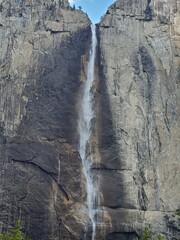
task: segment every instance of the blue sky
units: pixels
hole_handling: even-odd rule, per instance
[[[81,6],[83,11],[86,12],[93,23],[98,23],[100,19],[101,16],[106,13],[107,8],[113,3],[116,1],[114,0],[69,0],[69,1],[71,5],[75,4],[76,8],[78,8],[78,6]]]

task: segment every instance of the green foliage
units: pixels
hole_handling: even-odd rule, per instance
[[[177,209],[176,211],[176,215],[180,216],[180,209]]]
[[[164,237],[160,234],[157,235],[157,240],[164,240]]]
[[[25,238],[23,237],[22,228],[22,227],[19,220],[18,220],[15,226],[10,232],[9,234],[7,231],[4,231],[4,232],[0,234],[0,240],[30,240],[30,238],[29,237]]]
[[[141,239],[145,240],[148,239],[152,239],[152,230],[148,228],[144,228],[146,229],[142,232],[141,237]]]
[[[145,229],[141,234],[140,238],[137,238],[137,237],[132,240],[164,240],[164,237],[160,234],[159,234],[156,236],[154,235],[152,230],[149,228],[145,228]]]

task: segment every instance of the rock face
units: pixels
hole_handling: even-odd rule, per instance
[[[180,8],[179,1],[154,0],[150,1],[129,1],[119,0],[109,8],[99,26],[100,93],[101,121],[99,125],[103,126],[100,133],[99,149],[101,157],[98,171],[101,176],[100,188],[102,195],[101,206],[105,207],[109,215],[109,221],[110,233],[107,239],[131,239],[145,226],[151,226],[154,232],[161,232],[168,239],[179,239],[179,233],[175,231],[180,219],[171,216],[180,205],[180,164],[179,141],[180,137],[179,104],[180,56],[180,30],[179,26],[180,14]],[[173,217],[174,225],[169,224]]]
[[[81,11],[71,9],[66,1],[14,1],[6,1],[0,1],[0,53],[0,66],[1,70],[0,89],[0,134],[1,138],[0,155],[1,182],[0,187],[0,225],[3,229],[12,226],[16,220],[20,218],[30,237],[35,240],[58,239],[79,239],[79,236],[83,236],[83,231],[87,217],[85,203],[86,195],[84,177],[81,171],[82,166],[77,149],[77,116],[78,110],[75,103],[78,103],[79,88],[84,77],[83,67],[89,50],[90,22],[86,15]]]
[[[0,0],[0,195],[0,229],[11,228],[19,217],[26,231],[32,240],[91,239],[91,229],[86,233],[89,222],[86,203],[86,184],[78,151],[78,137],[77,128],[79,99],[81,95],[81,84],[85,78],[91,36],[89,18],[81,11],[72,9],[66,0],[10,0]],[[179,125],[180,33],[180,6],[178,0],[118,0],[109,9],[97,28],[99,44],[96,62],[96,80],[94,86],[96,115],[92,140],[92,155],[94,153],[93,172],[99,183],[100,202],[97,213],[102,222],[97,227],[97,239],[118,240],[130,240],[139,235],[146,226],[150,226],[155,233],[160,233],[168,240],[179,240],[180,220],[175,214],[175,210],[180,207],[180,155],[178,151],[180,134]]]

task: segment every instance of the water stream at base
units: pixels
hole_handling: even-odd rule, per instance
[[[82,160],[83,168],[83,172],[85,176],[86,180],[87,196],[87,204],[89,217],[91,221],[92,227],[92,240],[95,240],[96,235],[96,231],[95,208],[95,204],[96,192],[95,187],[93,183],[93,179],[91,171],[91,165],[92,165],[90,140],[92,125],[91,127],[92,120],[94,116],[93,105],[93,99],[94,97],[92,93],[92,89],[94,78],[94,71],[96,52],[97,41],[96,32],[96,27],[95,25],[91,25],[92,38],[91,42],[91,46],[89,54],[89,60],[87,68],[87,77],[86,81],[84,85],[83,94],[82,96],[79,117],[78,129],[79,133],[79,152]]]

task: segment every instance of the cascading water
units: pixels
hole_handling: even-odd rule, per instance
[[[89,60],[87,68],[87,77],[86,81],[84,85],[83,94],[81,102],[79,121],[78,127],[80,140],[79,148],[79,152],[82,160],[83,166],[83,171],[86,179],[87,195],[87,204],[89,217],[91,221],[92,225],[92,240],[96,239],[95,238],[96,231],[95,210],[95,197],[96,197],[91,170],[92,161],[91,156],[90,141],[92,126],[91,127],[92,120],[94,116],[93,105],[93,99],[94,97],[92,93],[92,89],[94,78],[94,71],[96,51],[97,41],[96,33],[96,29],[95,25],[91,25],[92,39],[90,51],[89,56]]]

